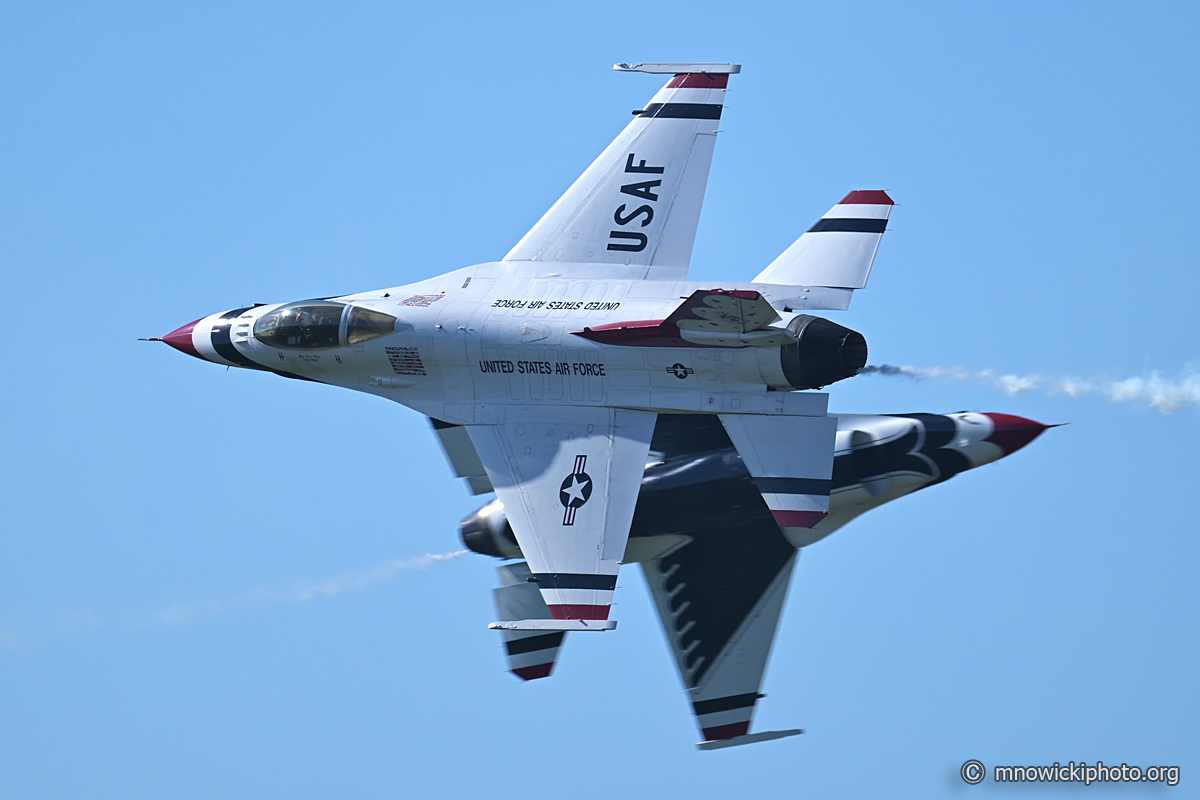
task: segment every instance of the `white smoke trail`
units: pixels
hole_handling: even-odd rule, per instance
[[[1188,366],[1178,378],[1169,378],[1154,371],[1145,376],[1115,380],[1100,378],[1083,378],[1074,376],[1056,377],[1034,373],[1019,375],[992,370],[970,371],[960,367],[948,368],[937,367],[925,368],[903,365],[872,365],[862,369],[859,374],[907,377],[916,380],[944,380],[987,384],[1013,395],[1031,392],[1040,392],[1053,396],[1064,395],[1073,398],[1100,396],[1116,403],[1139,404],[1169,415],[1189,407],[1200,411],[1200,373],[1195,366]]]
[[[298,580],[290,587],[282,589],[261,588],[231,597],[201,601],[173,606],[134,621],[134,627],[159,627],[189,624],[205,618],[224,615],[234,612],[279,605],[304,603],[314,599],[335,597],[346,592],[364,590],[376,585],[394,580],[401,572],[425,569],[436,564],[456,559],[468,552],[464,550],[443,554],[430,554],[414,558],[390,560],[364,570],[342,573],[313,581]]]

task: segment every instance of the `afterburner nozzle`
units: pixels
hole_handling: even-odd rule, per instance
[[[864,337],[859,333],[820,317],[802,314],[796,316],[786,326],[796,339],[795,344],[780,347],[780,362],[783,373],[791,388],[799,390],[821,388],[832,383],[855,376],[865,366],[867,359],[867,345]]]

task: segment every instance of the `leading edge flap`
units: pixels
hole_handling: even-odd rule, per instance
[[[538,261],[676,267],[676,278],[684,278],[690,259],[710,168],[729,72],[687,72],[674,75],[646,106],[633,112],[635,118],[502,260],[507,261]]]
[[[504,424],[466,426],[503,508],[553,620],[607,620],[626,544],[657,414],[651,412],[589,407],[532,408],[526,413],[509,406]]]

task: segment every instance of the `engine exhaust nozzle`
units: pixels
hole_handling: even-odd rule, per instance
[[[866,365],[868,352],[865,338],[859,333],[823,318],[807,315],[798,315],[789,322],[787,327],[797,338],[796,344],[782,346],[780,356],[783,373],[792,389],[816,389],[853,376]]]

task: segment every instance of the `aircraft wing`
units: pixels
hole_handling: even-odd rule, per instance
[[[709,172],[729,74],[740,72],[739,64],[619,64],[615,70],[672,74],[670,79],[645,107],[633,111],[634,119],[502,260],[509,262],[570,262],[647,267],[645,275],[663,279],[683,279],[687,272]]]
[[[491,625],[502,630],[606,630],[615,626],[608,618],[619,566],[624,553],[657,414],[650,412],[598,407],[534,407],[506,406],[503,423],[466,426],[473,445],[506,514],[531,572],[530,581],[537,584],[553,620],[505,620]]]
[[[539,631],[503,630],[504,648],[511,673],[525,681],[549,677],[553,670],[557,656],[566,635],[565,631]],[[515,561],[496,568],[502,585],[493,591],[496,607],[500,620],[508,622],[549,617],[549,611],[535,584],[529,581],[532,575],[525,561]]]
[[[748,733],[757,701],[763,696],[759,691],[798,550],[793,547],[768,516],[760,515],[737,530],[694,531],[688,543],[642,565],[661,621],[703,738],[702,750],[789,736],[803,732],[796,730]]]

